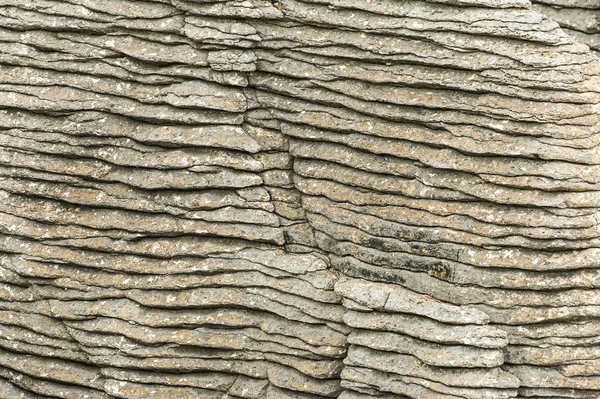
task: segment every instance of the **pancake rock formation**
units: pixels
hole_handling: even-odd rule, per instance
[[[0,0],[0,399],[320,399],[403,399],[600,398],[600,2],[593,0]]]

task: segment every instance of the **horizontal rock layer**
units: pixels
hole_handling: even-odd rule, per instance
[[[535,9],[551,18],[555,21],[560,24],[564,31],[576,40],[589,46],[596,55],[600,54],[600,4],[593,0],[532,0]]]
[[[600,263],[600,155],[600,64],[597,58],[598,4],[581,0],[431,0],[399,1],[317,0],[248,1],[136,0],[0,0],[0,398],[7,398],[295,398],[600,398]]]

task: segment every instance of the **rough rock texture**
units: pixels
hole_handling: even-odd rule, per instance
[[[600,84],[598,0],[446,0],[244,0],[0,0],[0,399],[217,398],[225,399],[578,398],[600,398]]]
[[[579,42],[587,44],[597,55],[600,55],[600,2],[597,0],[531,0],[534,4],[534,8],[559,23],[563,30]]]

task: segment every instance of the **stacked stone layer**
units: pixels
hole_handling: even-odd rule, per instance
[[[225,18],[210,21],[188,14],[176,5],[125,1],[93,2],[3,2],[2,6],[0,123],[1,269],[3,283],[0,322],[2,397],[121,398],[234,398],[337,397],[348,328],[343,324],[341,298],[334,293],[335,273],[328,269],[327,256],[302,249],[307,228],[291,176],[292,161],[287,139],[279,132],[246,119],[250,103],[247,72],[256,69],[256,56],[237,49],[259,38],[245,31],[245,24]],[[296,254],[284,251],[285,244],[299,246]]]
[[[600,55],[600,4],[594,0],[532,0],[535,9],[551,18],[558,23],[559,23],[563,30],[579,42],[588,45],[596,55]]]
[[[0,398],[345,398],[600,398],[598,315],[600,311],[599,145],[600,63],[591,49],[573,39],[571,28],[593,41],[596,6],[585,1],[472,0],[384,1],[334,0],[230,1],[4,0],[0,5],[0,252]]]

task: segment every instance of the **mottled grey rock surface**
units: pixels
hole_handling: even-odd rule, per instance
[[[370,399],[600,398],[600,46],[600,3],[596,0],[77,0],[0,0],[0,399],[150,399]]]

